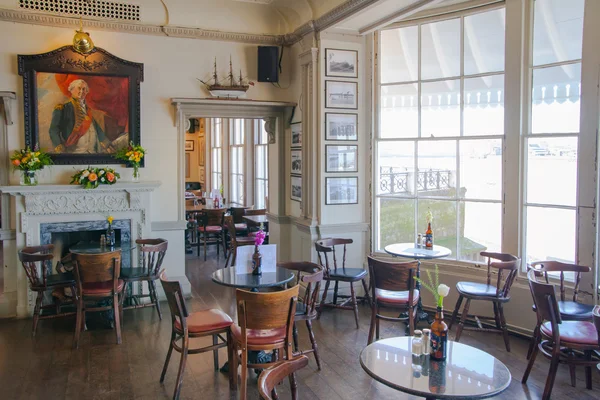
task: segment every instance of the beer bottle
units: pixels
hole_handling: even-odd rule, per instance
[[[426,249],[431,250],[433,249],[433,234],[431,226],[431,222],[429,222],[428,225],[427,229],[425,233],[425,245]]]
[[[430,329],[431,329],[430,335],[431,345],[430,355],[431,359],[438,361],[442,361],[446,360],[447,351],[448,327],[443,318],[443,308],[438,306],[437,309],[434,321],[431,325]]]

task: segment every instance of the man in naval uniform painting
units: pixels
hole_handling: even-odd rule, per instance
[[[78,79],[71,82],[68,89],[72,97],[68,102],[56,106],[52,114],[52,119],[49,130],[49,134],[54,148],[54,153],[79,153],[92,154],[114,152],[114,149],[110,141],[106,136],[99,118],[102,113],[91,109],[85,100],[86,96],[89,92],[88,84],[83,79]]]

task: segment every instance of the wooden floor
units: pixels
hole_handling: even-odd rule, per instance
[[[167,399],[172,396],[179,358],[174,352],[164,385],[158,383],[170,335],[169,311],[163,303],[165,318],[161,323],[153,309],[125,310],[123,343],[116,346],[114,331],[93,320],[89,324],[89,330],[83,333],[79,350],[72,350],[72,335],[73,319],[41,320],[36,338],[31,338],[31,320],[0,320],[0,399]],[[313,324],[324,369],[318,373],[313,357],[308,367],[298,373],[300,399],[340,400],[385,399],[416,399],[373,381],[361,368],[358,360],[360,352],[366,344],[368,331],[369,311],[366,306],[360,306],[360,329],[356,330],[352,312],[341,310],[325,310],[321,319]],[[497,398],[514,400],[523,399],[540,399],[549,366],[548,361],[540,356],[533,370],[527,386],[520,385],[520,380],[526,365],[525,355],[528,343],[525,339],[511,336],[512,352],[507,353],[500,335],[465,332],[461,341],[491,353],[507,365],[513,377],[510,387]],[[234,316],[234,290],[210,282],[210,274],[224,263],[223,257],[219,261],[213,253],[206,264],[194,256],[188,256],[187,273],[193,287],[194,298],[188,303],[192,311],[215,306]],[[230,391],[226,375],[213,370],[212,356],[207,354],[189,356],[181,394],[181,399],[236,399],[236,394]],[[594,373],[594,391],[585,390],[582,368],[577,371],[577,388],[570,387],[568,370],[560,365],[552,399],[600,399],[600,374]],[[382,322],[382,337],[402,336],[405,326]],[[258,399],[255,374],[251,372],[249,382],[249,399]],[[301,345],[308,349],[309,343],[305,328],[302,324],[299,328]],[[286,382],[279,391],[282,399],[290,399]],[[226,351],[222,349],[221,362],[226,360]]]

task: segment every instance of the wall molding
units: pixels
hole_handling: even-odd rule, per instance
[[[333,234],[346,234],[352,232],[369,232],[369,224],[365,222],[360,222],[358,223],[336,224],[321,224],[317,226],[318,231],[320,236],[328,235]]]
[[[180,220],[178,221],[159,221],[151,223],[151,229],[153,232],[168,231],[183,231],[187,229],[187,220]]]

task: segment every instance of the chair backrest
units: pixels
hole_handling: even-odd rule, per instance
[[[347,245],[353,243],[353,239],[333,238],[328,239],[323,239],[315,242],[315,246],[318,256],[319,264],[325,268],[325,274],[328,275],[332,267],[334,271],[338,269],[338,262],[340,247],[342,247],[342,261],[340,267],[345,269]],[[331,254],[331,260],[329,259]]]
[[[139,245],[139,249],[142,255],[141,267],[145,273],[146,273],[150,276],[158,276],[162,263],[168,247],[168,240],[157,238],[159,239],[137,239],[135,243]]]
[[[121,250],[111,252],[102,254],[79,254],[73,253],[72,257],[75,267],[76,280],[81,294],[82,284],[113,281],[113,292],[117,292],[118,281],[120,273],[121,257]]]
[[[238,321],[242,331],[242,338],[246,335],[245,329],[254,329],[261,330],[282,328],[287,327],[289,338],[291,338],[294,317],[299,289],[298,285],[283,291],[264,293],[258,293],[241,290],[236,290],[236,298],[238,313]]]
[[[249,215],[247,216],[254,215],[266,215],[266,209],[245,209],[245,215]]]
[[[223,218],[225,210],[226,209],[220,208],[216,209],[204,209],[201,215],[201,221],[202,219],[201,225],[205,227],[208,226],[221,226],[223,223]]]
[[[184,331],[187,329],[187,318],[189,315],[183,295],[183,292],[179,281],[169,281],[164,270],[160,274],[160,279],[171,313],[172,323],[174,324],[176,320],[179,320]]]
[[[487,284],[491,286],[491,270],[493,268],[498,270],[498,275],[496,285],[496,296],[502,298],[508,298],[510,294],[510,290],[517,275],[521,259],[515,256],[507,253],[483,252],[480,255],[488,258],[487,275]]]
[[[323,279],[323,267],[311,262],[284,262],[280,263],[277,263],[277,267],[284,268],[290,270],[296,271],[296,284],[305,283],[305,291],[301,302],[306,306],[305,315],[316,315],[317,310],[316,309],[321,283]]]
[[[409,305],[413,305],[413,292],[416,287],[416,280],[414,279],[417,273],[418,265],[418,261],[394,262],[389,262],[376,259],[368,255],[368,260],[371,284],[373,298],[375,298],[375,290],[379,289],[391,291],[409,291]]]
[[[552,325],[552,330],[555,341],[558,341],[559,333],[559,329],[558,325],[562,322],[556,297],[555,290],[553,285],[536,281],[536,270],[530,270],[527,275],[531,293],[534,301],[538,323],[540,324],[546,321],[550,321]]]
[[[555,272],[559,272],[560,286],[560,297],[561,301],[565,301],[566,297],[565,278],[565,272],[573,272],[575,276],[572,301],[576,302],[578,298],[579,288],[582,273],[586,273],[591,271],[590,267],[556,261],[538,261],[530,264],[530,269],[534,270],[538,276],[542,275],[545,279],[546,283],[549,283],[549,273]]]
[[[46,282],[47,270],[51,268],[53,257],[54,245],[50,244],[46,245],[26,247],[19,251],[19,259],[25,271],[30,284],[31,288],[42,288],[46,287]],[[41,277],[40,274],[40,268],[41,270]]]
[[[293,359],[280,362],[273,366],[263,370],[259,378],[258,385],[259,393],[263,400],[271,400],[275,399],[270,395],[275,387],[288,376],[307,366],[309,361],[307,355],[301,355]]]
[[[235,249],[237,246],[237,238],[236,240],[237,235],[235,227],[234,219],[232,215],[225,215],[223,224],[224,226],[227,230],[229,234],[231,242],[230,241],[232,249]]]
[[[234,223],[243,223],[243,217],[245,214],[246,207],[230,207],[228,210],[231,216],[233,217]]]

